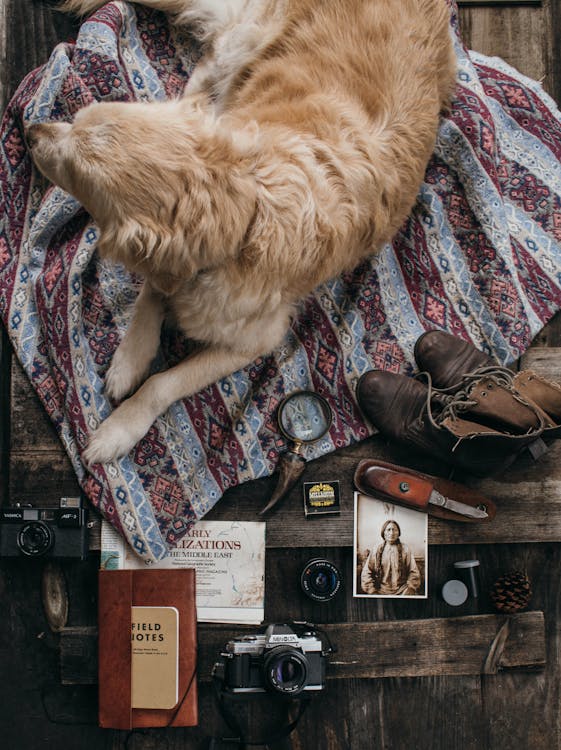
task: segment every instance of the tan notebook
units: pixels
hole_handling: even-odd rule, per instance
[[[194,569],[168,570],[142,570],[99,571],[99,726],[120,729],[130,729],[138,727],[197,726],[197,688],[196,675],[197,647],[195,593],[195,573]],[[132,660],[133,656],[131,645],[133,607],[176,610],[179,634],[177,650],[178,676],[177,702],[172,708],[135,708],[131,707]],[[161,630],[149,630],[147,621],[145,632],[158,636]],[[149,638],[146,643],[161,643],[158,639]]]
[[[178,648],[179,616],[176,607],[163,607],[133,606],[131,621],[131,708],[170,709],[178,703]]]

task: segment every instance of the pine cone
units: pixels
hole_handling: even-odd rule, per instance
[[[527,607],[531,599],[532,594],[530,581],[527,575],[519,571],[515,571],[501,576],[493,585],[490,595],[494,605],[498,611],[506,613],[512,613],[520,611]]]

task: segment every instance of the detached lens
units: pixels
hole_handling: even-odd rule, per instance
[[[268,688],[283,694],[293,696],[301,692],[306,685],[308,672],[308,665],[306,657],[299,651],[287,646],[282,646],[274,649],[265,656],[264,663],[265,683]]]
[[[40,521],[32,521],[23,525],[18,534],[17,539],[17,543],[18,547],[23,554],[32,557],[38,557],[47,553],[52,546],[54,541],[54,536],[52,531],[49,526]]]
[[[328,601],[334,597],[339,590],[341,583],[341,575],[337,567],[332,563],[327,560],[318,558],[309,561],[302,572],[301,577],[301,585],[302,589],[307,596],[316,601]]]

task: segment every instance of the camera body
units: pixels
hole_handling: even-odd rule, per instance
[[[81,497],[62,497],[58,507],[39,508],[18,505],[0,508],[0,557],[26,557],[30,558],[49,557],[86,559],[88,552],[88,536],[87,509],[83,508]]]
[[[228,642],[221,656],[223,660],[217,667],[222,669],[225,688],[234,693],[253,693],[269,691],[289,697],[294,697],[304,693],[316,692],[324,689],[325,675],[325,655],[321,640],[313,629],[307,629],[298,634],[289,624],[270,624],[263,633],[241,636]]]

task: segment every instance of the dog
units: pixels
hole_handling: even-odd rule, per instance
[[[456,65],[449,25],[449,11],[444,0],[144,0],[145,5],[170,13],[173,23],[192,25],[202,40],[204,55],[181,98],[164,102],[96,103],[78,112],[72,123],[32,124],[25,133],[34,163],[46,177],[78,199],[100,227],[99,255],[122,264],[145,279],[128,329],[106,374],[106,392],[111,399],[122,402],[91,436],[82,457],[87,465],[112,461],[128,453],[170,404],[197,392],[274,349],[284,338],[296,305],[322,283],[356,266],[394,236],[411,210],[434,146],[441,111],[449,105],[456,79]],[[177,366],[146,377],[158,348],[162,321],[169,315],[197,347]],[[86,14],[104,3],[95,0],[67,0],[64,9]]]

